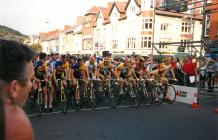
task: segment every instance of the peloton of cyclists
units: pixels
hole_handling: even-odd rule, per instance
[[[100,83],[104,84],[106,80],[113,79],[118,79],[120,84],[121,94],[123,94],[123,87],[127,80],[131,79],[133,86],[136,84],[138,79],[155,79],[161,83],[165,87],[164,96],[168,101],[169,99],[167,93],[168,78],[175,79],[175,75],[169,59],[165,59],[160,63],[155,64],[151,58],[146,59],[135,54],[131,57],[133,58],[127,56],[121,59],[124,62],[118,61],[113,61],[111,53],[107,56],[102,59],[98,59],[98,56],[94,55],[90,56],[84,63],[84,58],[72,55],[61,55],[61,58],[58,53],[49,55],[51,57],[46,59],[46,53],[40,53],[38,57],[36,57],[34,64],[35,70],[35,74],[36,78],[40,80],[45,80],[42,82],[42,86],[44,98],[44,106],[46,113],[48,106],[50,111],[52,110],[53,94],[58,87],[54,88],[55,85],[57,85],[57,79],[62,80],[64,87],[68,87],[68,81],[72,81],[72,88],[79,88],[83,82],[84,86],[88,86],[89,80],[91,79],[95,80],[97,79],[103,81]],[[79,104],[80,102],[80,93],[78,90],[75,94],[76,103]],[[49,87],[49,95],[47,92],[47,84],[48,80],[50,82]],[[39,56],[39,60],[37,60]]]

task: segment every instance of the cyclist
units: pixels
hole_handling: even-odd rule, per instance
[[[41,84],[42,91],[44,102],[44,111],[47,112],[49,111],[47,110],[48,104],[48,98],[47,89],[48,75],[48,71],[46,63],[45,64],[46,58],[46,53],[43,53],[43,52],[39,54],[39,61],[37,61],[35,69],[35,77],[37,78],[36,81],[38,84],[38,86],[40,81],[38,80],[44,80]]]
[[[83,59],[79,58],[77,59],[77,63],[73,64],[72,67],[72,71],[73,81],[74,79],[76,80],[80,80],[77,83],[77,89],[80,88],[78,87],[82,85],[80,84],[85,84],[84,86],[88,85],[87,84],[86,82],[88,79],[88,71],[83,61]],[[77,90],[76,94],[75,95],[77,105],[79,105],[80,101],[80,94],[79,90]]]
[[[56,81],[56,87],[57,89],[61,87],[57,87],[58,83],[57,84],[57,79],[58,79],[62,80],[63,84],[63,85],[66,89],[67,85],[66,78],[68,76],[67,73],[67,69],[69,65],[68,64],[66,60],[64,55],[61,56],[61,59],[60,59],[58,54],[56,55],[57,57],[55,64],[55,67],[53,77],[54,75],[54,81]],[[56,97],[58,96],[57,94]],[[59,90],[61,90],[60,88]]]
[[[140,57],[139,60],[138,64],[136,64],[135,69],[134,69],[136,74],[138,74],[138,76],[137,77],[141,79],[146,78],[144,77],[149,78],[150,78],[150,75],[148,71],[147,72],[147,67],[146,66],[148,65],[148,61],[147,63],[143,57]]]
[[[123,91],[123,87],[126,82],[127,84],[127,79],[133,79],[137,78],[132,68],[132,67],[131,63],[130,58],[126,57],[124,61],[124,63],[119,64],[116,70],[117,79],[119,79],[120,83],[121,92],[119,93],[124,94]],[[135,82],[133,82],[133,85],[135,85]]]
[[[96,79],[97,71],[97,64],[96,60],[94,56],[91,56],[89,60],[85,62],[85,65],[87,69],[89,74],[88,75],[88,79],[93,78],[91,79]]]
[[[107,57],[106,56],[103,60],[103,62],[100,62],[98,66],[97,73],[97,78],[101,78],[99,79],[103,80],[109,79],[113,76],[117,76],[115,75],[114,66],[110,63],[110,59]]]
[[[168,86],[168,80],[171,79],[176,80],[175,77],[175,75],[172,67],[170,63],[169,59],[166,59],[162,61],[159,65],[159,67],[157,71],[158,71],[158,75],[157,77],[160,82],[161,82],[164,87],[164,92],[163,94],[166,101],[170,101],[170,99],[168,95],[167,96]]]
[[[49,85],[49,111],[50,113],[53,109],[52,107],[53,97],[54,88],[53,85],[54,82],[53,75],[55,67],[56,55],[55,56],[52,52],[51,57],[51,58],[52,59],[48,60],[48,76],[50,84]]]

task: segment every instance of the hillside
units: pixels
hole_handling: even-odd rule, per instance
[[[0,25],[0,38],[3,37],[4,38],[16,40],[23,41],[27,36],[24,35],[20,33],[20,32],[8,27]]]

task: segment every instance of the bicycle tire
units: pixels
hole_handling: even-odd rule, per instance
[[[159,106],[163,103],[164,99],[163,91],[164,93],[164,91],[162,86],[160,85],[155,85],[151,92],[152,92],[152,100],[151,104],[158,106]]]
[[[173,104],[175,102],[176,98],[176,90],[174,86],[172,85],[168,85],[168,88],[167,95],[169,95],[170,99],[171,100],[166,103]]]
[[[65,101],[61,103],[61,107],[62,113],[65,113],[63,114],[67,113],[67,105],[66,101]]]
[[[38,117],[42,117],[43,111],[42,104],[37,104],[37,115]]]

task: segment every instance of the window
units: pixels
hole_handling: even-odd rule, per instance
[[[166,44],[163,43],[167,43],[168,42],[160,41],[159,46],[160,49],[168,48]]]
[[[151,37],[142,37],[141,44],[141,48],[151,48]]]
[[[100,34],[100,29],[96,29],[96,36],[99,37],[100,37],[101,33]]]
[[[92,41],[90,40],[85,40],[84,43],[84,49],[91,49],[92,43]]]
[[[118,17],[118,16],[117,12],[114,12],[113,15],[114,17]]]
[[[149,1],[152,2],[150,4],[150,8],[152,8],[153,10],[154,6],[154,0]]]
[[[153,19],[149,18],[144,18],[146,19],[143,19],[142,25],[142,29],[145,30],[152,30],[153,24]]]
[[[112,47],[113,49],[117,49],[118,45],[118,40],[112,40]]]
[[[86,16],[85,18],[85,22],[89,22],[90,20],[90,16]]]
[[[191,22],[182,22],[182,32],[185,33],[191,33]]]
[[[154,7],[154,0],[143,0],[142,10],[143,9],[153,9]]]
[[[165,23],[161,24],[161,30],[163,31],[167,31],[168,29],[169,24]]]
[[[166,5],[166,4],[165,0],[161,0],[160,3],[160,5],[161,7]]]
[[[91,33],[91,28],[85,28],[84,34],[87,35],[91,35],[92,31]]]
[[[144,0],[143,2],[143,6],[145,9],[146,5],[146,0]]]
[[[127,39],[127,48],[130,49],[137,47],[136,46],[136,38],[130,38],[132,37],[128,38]]]
[[[206,15],[205,24],[205,36],[208,36],[210,31],[210,14],[208,14]]]
[[[181,39],[181,46],[187,47],[189,43],[190,40],[185,39]]]
[[[117,32],[117,25],[112,25],[112,29],[111,27],[112,31],[112,34],[116,34]]]
[[[135,11],[135,6],[132,6],[131,8],[131,12],[134,13]]]
[[[212,0],[207,0],[207,4],[213,3],[212,2]]]

